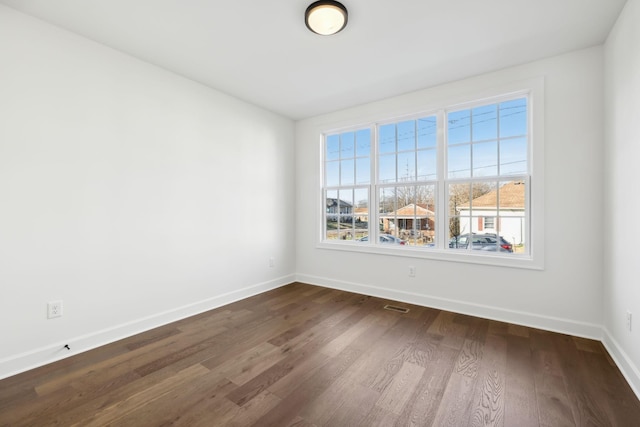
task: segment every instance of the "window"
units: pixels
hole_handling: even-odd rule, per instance
[[[378,126],[378,157],[376,186],[378,198],[378,220],[382,233],[396,237],[416,246],[432,241],[435,233],[435,199],[437,179],[437,124],[435,115],[394,123],[382,124]]]
[[[415,256],[459,258],[497,257],[514,259],[530,257],[531,215],[532,211],[530,185],[532,178],[531,95],[528,91],[483,101],[433,110],[429,113],[374,123],[323,135],[323,172],[322,201],[327,204],[323,217],[322,241],[350,250],[358,250],[363,247]]]
[[[480,226],[480,230],[487,230],[487,229],[491,230],[495,229],[495,217],[482,217],[482,222]]]
[[[511,251],[506,251],[512,254],[515,246],[516,253],[529,253],[526,244],[526,184],[528,180],[528,128],[527,97],[522,97],[501,102],[446,112],[446,147],[447,167],[446,176],[448,204],[448,230],[451,238],[467,234],[495,234],[512,243]],[[474,245],[463,245],[464,250],[483,249],[488,245]],[[496,240],[492,246],[497,252],[504,249]]]
[[[371,181],[371,129],[361,129],[356,131],[330,135],[325,138],[325,201],[326,205],[325,222],[325,239],[332,240],[358,240],[368,235],[369,213],[369,185]]]

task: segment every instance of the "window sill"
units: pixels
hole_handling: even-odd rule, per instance
[[[409,246],[391,247],[386,247],[382,245],[375,245],[347,242],[333,243],[328,241],[324,241],[317,244],[318,249],[371,254],[402,257],[451,262],[458,262],[491,266],[538,270],[544,270],[543,264],[530,255],[524,254],[479,254],[474,251],[454,251],[446,249],[432,248],[417,248]]]

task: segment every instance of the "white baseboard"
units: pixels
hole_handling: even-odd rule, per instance
[[[288,275],[269,281],[257,284],[188,305],[82,336],[0,360],[0,380],[116,341],[145,331],[286,285],[294,281],[410,303],[488,319],[495,320],[593,339],[601,340],[636,395],[640,400],[640,371],[636,365],[627,355],[607,329],[599,325],[511,310],[396,290],[308,275]],[[72,350],[67,350],[62,347],[68,343]]]
[[[610,333],[607,328],[603,328],[603,336],[602,340],[603,344],[618,367],[636,395],[640,400],[640,369],[626,353]]]
[[[298,274],[295,281],[336,289],[384,298],[453,312],[535,328],[586,338],[598,340],[602,340],[602,329],[601,325],[575,321],[520,311],[512,310],[455,300],[379,287],[331,279],[323,277]]]
[[[70,338],[64,342],[51,345],[13,356],[0,360],[0,379],[6,378],[22,372],[42,366],[137,334],[169,323],[213,309],[286,285],[295,281],[295,275],[288,275],[273,280],[253,285],[191,304],[102,330],[81,336]],[[71,350],[64,349],[65,344],[69,345]]]

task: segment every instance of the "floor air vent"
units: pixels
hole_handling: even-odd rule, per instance
[[[409,309],[392,305],[386,305],[385,304],[384,309],[400,313],[408,313],[409,311]]]

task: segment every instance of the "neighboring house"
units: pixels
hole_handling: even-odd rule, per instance
[[[468,204],[456,207],[460,218],[460,235],[470,232],[477,233],[498,233],[507,240],[514,244],[524,244],[526,234],[525,225],[525,184],[521,181],[512,181],[497,189],[487,193],[472,200],[472,213]]]
[[[326,198],[326,207],[327,219],[331,221],[337,221],[338,217],[338,214],[343,215],[351,215],[353,211],[353,205],[343,200],[334,198]],[[344,220],[348,218],[343,217]]]
[[[358,207],[360,208],[355,208],[353,212],[354,212],[355,220],[357,222],[368,222],[369,214],[368,216],[369,209],[365,207]]]
[[[413,230],[418,233],[418,237],[427,237],[429,240],[433,238],[435,225],[434,220],[436,214],[425,205],[417,204],[409,204],[395,211],[380,215],[382,222],[382,228],[384,232],[398,235],[397,230],[402,234],[403,232],[412,233]]]

